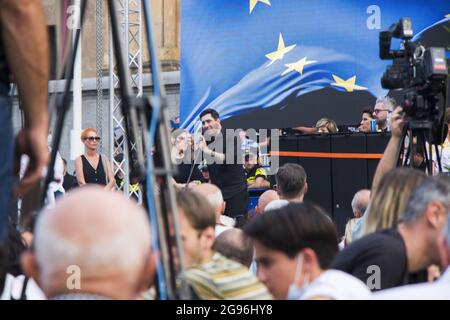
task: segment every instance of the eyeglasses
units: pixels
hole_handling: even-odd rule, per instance
[[[392,112],[388,109],[376,109],[375,108],[374,113],[377,114],[381,112],[385,111],[389,113]]]
[[[101,139],[101,137],[87,137],[83,139],[85,140],[89,140],[91,142],[95,141],[99,142]]]

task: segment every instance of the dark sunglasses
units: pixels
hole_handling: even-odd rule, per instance
[[[385,111],[389,113],[392,112],[388,109],[376,109],[375,108],[374,113],[377,114],[381,112]]]
[[[84,140],[88,140],[92,142],[95,141],[99,141],[102,139],[99,137],[87,137],[85,138],[84,139]]]

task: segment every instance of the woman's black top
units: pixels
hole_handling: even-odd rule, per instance
[[[106,185],[106,178],[105,169],[103,166],[101,155],[99,155],[99,159],[98,164],[96,169],[94,169],[90,163],[83,154],[81,157],[82,158],[83,170],[84,177],[86,184],[95,184]]]

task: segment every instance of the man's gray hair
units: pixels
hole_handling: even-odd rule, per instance
[[[434,177],[426,177],[423,181],[412,193],[406,208],[400,219],[403,222],[413,224],[422,217],[425,212],[428,205],[434,201],[442,203],[446,210],[450,210],[450,178],[445,176],[436,176]]]
[[[214,209],[215,209],[222,206],[224,201],[222,194],[220,190],[218,190],[218,191],[212,194],[208,194],[206,197],[209,202]]]
[[[387,108],[391,111],[393,111],[397,105],[395,99],[391,97],[385,96],[387,97],[381,97],[377,98],[376,103],[376,104],[381,103],[383,103],[385,107],[386,108]]]
[[[369,203],[364,203],[363,199],[362,198],[363,192],[370,192],[370,191],[366,189],[359,190],[361,191],[356,192],[352,200],[351,205],[354,214],[357,210],[358,211],[362,214],[366,211],[368,204]]]

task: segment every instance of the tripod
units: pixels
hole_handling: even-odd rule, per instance
[[[110,17],[114,55],[116,59],[118,76],[120,85],[119,92],[122,101],[121,109],[124,119],[130,167],[130,180],[143,186],[144,204],[149,213],[152,230],[152,247],[154,253],[158,252],[157,275],[157,290],[160,299],[190,298],[186,282],[182,280],[179,291],[176,282],[176,271],[184,273],[184,263],[175,198],[175,193],[172,183],[172,167],[169,144],[168,113],[164,87],[159,73],[159,62],[151,26],[151,18],[150,5],[147,1],[143,1],[145,23],[148,39],[147,43],[151,59],[151,65],[154,88],[154,95],[137,98],[133,98],[129,78],[129,70],[125,65],[121,42],[116,6],[114,0],[107,0]],[[70,107],[69,98],[70,89],[73,76],[76,54],[80,39],[80,29],[77,29],[73,49],[68,55],[63,75],[66,79],[65,87],[62,96],[56,102],[57,117],[55,128],[53,132],[52,149],[49,169],[39,191],[35,193],[40,199],[40,203],[35,209],[44,207],[47,192],[49,185],[54,179],[54,168],[59,147],[65,119]],[[86,9],[87,0],[81,1],[80,28],[83,26]],[[177,258],[172,252],[172,247],[176,247]],[[153,143],[156,151],[155,156],[152,155]],[[170,222],[167,213],[172,213],[172,218]],[[176,261],[179,261],[179,270],[176,270]]]
[[[403,137],[402,137],[397,156],[398,162],[397,161],[398,166],[406,166],[415,167],[423,170],[429,175],[433,175],[433,146],[434,148],[436,161],[439,172],[442,172],[442,169],[438,145],[433,139],[433,122],[428,120],[410,120],[404,129]]]

